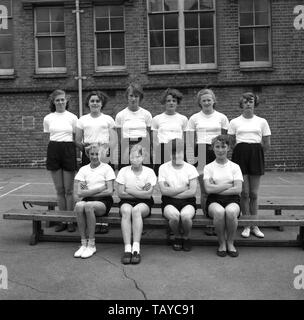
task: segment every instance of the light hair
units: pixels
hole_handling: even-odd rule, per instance
[[[93,143],[86,147],[85,148],[85,152],[88,158],[89,158],[90,151],[93,149],[97,149],[98,151],[98,157],[99,161],[106,156],[108,149],[108,144],[102,143]]]
[[[201,98],[202,96],[207,94],[211,95],[214,103],[213,106],[214,109],[217,103],[215,95],[213,91],[214,90],[208,89],[203,89],[201,90],[197,93],[197,102],[199,107],[202,108],[201,103]]]

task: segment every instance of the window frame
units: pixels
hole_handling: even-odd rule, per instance
[[[66,41],[65,23],[65,19],[63,20],[64,26],[64,32],[62,33],[52,34],[51,32],[48,34],[42,35],[38,35],[37,37],[37,8],[48,8],[46,9],[59,8],[63,10],[64,10],[64,6],[55,5],[53,6],[36,6],[34,9],[34,26],[35,48],[35,70],[36,74],[59,74],[66,73],[67,71]],[[65,67],[39,67],[38,54],[38,38],[41,37],[46,37],[53,38],[58,36],[59,37],[64,37],[65,41],[65,50],[64,48],[65,54]],[[51,53],[53,57],[53,50],[51,47]]]
[[[94,36],[94,60],[95,72],[101,73],[104,72],[110,72],[125,71],[126,69],[126,24],[125,13],[125,9],[124,5],[119,5],[115,4],[109,5],[104,5],[100,4],[102,5],[94,5],[93,10],[93,14]],[[124,36],[124,60],[125,64],[120,66],[98,66],[98,62],[97,43],[97,34],[104,33],[112,34],[113,33],[120,33],[123,32]],[[108,9],[112,6],[118,6],[122,7],[123,11],[123,31],[121,30],[114,31],[110,30],[104,31],[97,31],[96,28],[96,12],[95,8],[98,7],[107,7]],[[112,59],[112,47],[110,47],[110,56]]]
[[[271,16],[272,18],[271,11],[271,0],[266,0],[268,5],[268,21],[269,21],[268,25],[258,25],[244,26],[240,26],[240,4],[238,0],[238,35],[239,55],[239,62],[240,68],[271,68],[272,66],[272,23]],[[249,28],[254,31],[257,29],[262,28],[268,28],[268,51],[269,61],[241,61],[241,55],[240,30],[243,29],[247,29],[245,28],[249,29]],[[254,54],[255,56],[255,50],[256,46],[255,41],[255,37],[253,37],[253,42]],[[255,10],[254,13],[255,15]]]
[[[184,10],[184,0],[178,0],[178,11],[177,9],[178,17],[178,29],[179,51],[179,64],[171,64],[155,65],[151,65],[150,36],[149,16],[155,14],[165,14],[167,11],[162,11],[151,13],[149,9],[149,0],[146,1],[147,9],[147,29],[148,37],[147,35],[148,43],[148,59],[149,71],[184,71],[199,70],[201,71],[216,70],[218,66],[217,47],[217,28],[216,1],[212,0],[213,2],[213,9],[209,10]],[[214,63],[187,64],[186,61],[185,31],[185,12],[192,12],[196,13],[205,12],[213,12],[213,28],[214,32],[213,36],[214,44]],[[166,13],[170,13],[173,11],[169,11]]]

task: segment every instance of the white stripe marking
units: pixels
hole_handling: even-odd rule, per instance
[[[280,177],[278,177],[278,179],[289,184],[291,184],[293,183],[289,181]]]
[[[0,199],[1,198],[11,193],[27,186],[28,185],[30,185],[30,183],[27,183],[14,189],[2,195],[0,195]]]

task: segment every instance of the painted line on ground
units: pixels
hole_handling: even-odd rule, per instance
[[[277,178],[282,181],[292,185],[292,181],[291,183],[290,181],[280,177]]]
[[[0,195],[0,199],[1,198],[5,196],[8,195],[13,192],[25,187],[29,185],[30,185],[30,183],[26,183],[22,185],[4,194]]]
[[[24,182],[18,181],[2,182],[0,180],[0,184],[22,184],[29,183],[35,185],[41,185],[39,184],[46,185],[53,185],[53,183],[36,182],[28,182],[22,181]]]
[[[37,197],[50,198],[50,197],[49,193],[48,195],[42,195],[26,194],[10,194],[7,196],[14,197]],[[57,196],[55,195],[51,196],[51,197],[55,198]]]

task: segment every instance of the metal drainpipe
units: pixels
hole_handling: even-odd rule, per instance
[[[75,6],[76,10],[73,10],[73,13],[76,13],[76,26],[77,42],[77,46],[78,72],[78,76],[75,77],[76,80],[78,80],[78,85],[79,105],[79,117],[83,115],[82,96],[82,80],[87,78],[82,76],[82,72],[81,53],[81,43],[80,24],[80,14],[84,11],[79,9],[79,0],[75,0]]]

